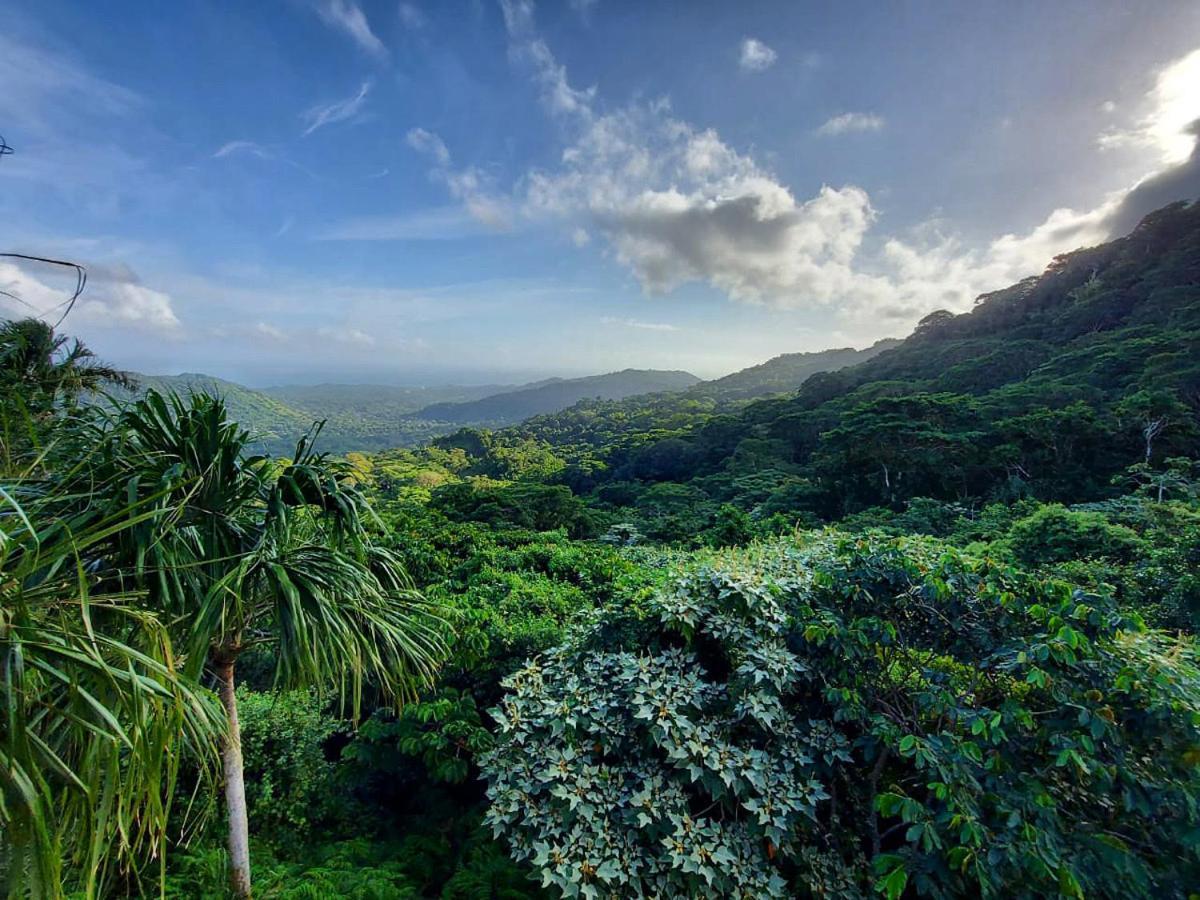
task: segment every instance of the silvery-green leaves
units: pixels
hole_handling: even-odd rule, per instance
[[[692,647],[672,647],[651,653],[582,651],[586,638],[551,651],[505,681],[508,694],[496,712],[500,744],[483,762],[492,804],[487,817],[497,836],[507,836],[516,858],[531,862],[545,883],[568,897],[690,896],[749,897],[787,896],[777,865],[791,851],[793,830],[801,818],[813,819],[817,804],[828,797],[813,768],[807,728],[794,721],[781,698],[806,670],[780,639],[785,618],[770,588],[717,569],[705,569],[679,580],[653,602],[665,627],[716,644],[728,675],[723,681],[709,675]]]

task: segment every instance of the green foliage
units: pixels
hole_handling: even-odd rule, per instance
[[[315,828],[340,812],[334,780],[335,766],[326,758],[325,746],[330,737],[341,729],[340,724],[324,713],[324,701],[313,691],[257,693],[240,686],[237,692],[249,816],[252,832],[277,845],[288,845],[308,840]]]
[[[477,487],[470,484],[460,483],[437,488],[431,493],[431,506],[449,518],[460,521],[472,521],[544,531],[549,531],[561,528],[576,532],[587,529],[582,503],[564,486],[528,484],[491,487]]]
[[[1142,547],[1142,542],[1133,530],[1125,526],[1113,524],[1099,512],[1072,510],[1058,504],[1050,504],[1042,507],[1028,517],[1019,520],[1010,527],[1007,541],[1018,559],[1030,566],[1080,559],[1106,558],[1118,561],[1129,561]]]
[[[487,763],[492,825],[564,895],[783,895],[803,884],[871,885],[889,897],[910,888],[936,895],[1180,896],[1200,877],[1197,749],[1200,745],[1200,676],[1194,643],[1145,633],[1097,597],[929,542],[860,540],[832,534],[808,544],[777,543],[700,566],[652,601],[666,630],[614,631],[603,621],[514,676],[498,716],[502,740]]]
[[[432,697],[405,705],[398,714],[380,711],[363,724],[342,752],[342,758],[359,771],[358,779],[384,777],[401,770],[410,758],[419,759],[431,781],[459,785],[467,780],[473,759],[491,748],[492,735],[483,725],[473,697],[468,693],[445,688]]]

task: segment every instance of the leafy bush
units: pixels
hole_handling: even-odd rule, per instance
[[[1194,643],[1143,632],[1100,598],[926,541],[855,539],[832,533],[804,545],[788,541],[714,559],[680,578],[651,602],[661,624],[630,630],[619,608],[508,680],[496,752],[486,760],[493,829],[565,896],[730,896],[853,895],[871,885],[893,899],[910,887],[931,896],[1181,896],[1200,879],[1200,675]]]
[[[326,758],[325,746],[330,737],[342,729],[342,724],[324,713],[324,702],[312,691],[257,693],[239,686],[238,695],[247,802],[252,832],[261,839],[277,845],[306,840],[315,825],[340,812],[334,783],[335,765]]]
[[[1029,565],[1040,565],[1078,559],[1103,558],[1129,560],[1141,547],[1141,542],[1136,533],[1125,526],[1113,524],[1101,513],[1069,509],[1059,504],[1045,505],[1029,516],[1014,523],[1008,533],[1008,542],[1018,559]]]

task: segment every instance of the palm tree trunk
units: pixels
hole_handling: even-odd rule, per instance
[[[228,718],[229,732],[222,749],[226,802],[228,816],[231,890],[236,898],[251,898],[251,880],[248,838],[248,826],[238,714],[235,692],[234,672],[235,658],[225,658],[218,663],[216,673],[220,682],[220,698]]]

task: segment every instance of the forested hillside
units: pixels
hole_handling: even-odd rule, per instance
[[[678,391],[698,383],[700,379],[688,372],[627,369],[619,372],[573,379],[557,379],[520,390],[511,391],[471,402],[433,404],[418,411],[414,417],[444,422],[498,425],[514,424],[536,415],[555,412],[584,399],[617,400],[634,395]]]
[[[811,376],[820,372],[836,371],[863,362],[900,343],[897,339],[883,339],[864,349],[842,348],[822,351],[783,354],[767,361],[720,378],[694,385],[686,393],[688,397],[710,398],[723,404],[794,391]]]
[[[1200,404],[1200,209],[1179,203],[1148,217],[1128,238],[1058,257],[1044,274],[980,298],[974,310],[961,315],[937,312],[925,318],[909,338],[859,365],[811,376],[794,394],[761,400],[729,415],[690,399],[652,398],[631,410],[626,405],[585,404],[490,437],[492,445],[542,444],[562,462],[556,478],[602,511],[661,523],[664,510],[678,508],[701,517],[725,502],[757,519],[779,514],[826,521],[873,507],[901,510],[913,498],[928,497],[968,504],[1027,497],[1068,501],[1104,499],[1121,489],[1112,482],[1132,464],[1195,452]]]
[[[264,412],[224,384],[191,382],[181,398],[150,387],[114,412],[94,400],[122,377],[38,319],[4,323],[0,334],[0,695],[10,699],[0,723],[0,877],[19,896],[249,897],[302,898],[814,897],[1032,897],[1190,900],[1200,879],[1200,421],[1200,208],[1177,205],[1151,216],[1128,238],[1057,258],[1043,275],[983,298],[969,314],[928,316],[909,338],[850,368],[810,375],[797,391],[749,403],[675,393],[587,403],[504,430],[461,428],[422,447],[328,456],[304,441],[284,459],[263,459],[231,411]]]

